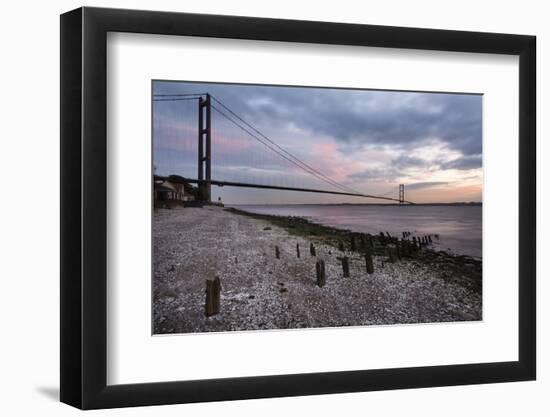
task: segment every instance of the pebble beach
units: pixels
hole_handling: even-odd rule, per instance
[[[271,216],[256,216],[221,207],[205,206],[154,210],[153,223],[153,333],[159,334],[352,326],[471,321],[482,320],[481,261],[462,256],[458,257],[424,248],[415,257],[391,261],[383,251],[373,252],[374,273],[367,274],[364,257],[360,250],[352,251],[347,244],[343,251],[339,243],[346,235],[346,231],[317,227],[299,219],[284,219]],[[205,316],[205,281],[217,277],[220,281],[220,312],[210,317]],[[325,260],[326,284],[320,288],[316,281],[316,261]],[[350,277],[344,277],[341,259],[345,255],[349,260]],[[309,253],[312,242],[315,247],[315,257]],[[300,258],[297,253],[297,244],[300,249]]]

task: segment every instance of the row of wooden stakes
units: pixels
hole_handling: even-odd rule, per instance
[[[411,257],[423,246],[432,243],[432,236],[430,235],[419,237],[413,236],[411,242],[407,238],[412,234],[409,232],[403,232],[403,239],[400,241],[387,233],[380,232],[380,238],[386,245],[386,238],[393,243],[394,247],[387,247],[388,262],[393,262]],[[206,295],[205,312],[206,316],[211,316],[220,312],[220,294],[221,286],[219,276],[214,279],[206,281]],[[325,261],[320,258],[316,263],[316,284],[320,287],[326,286],[326,278]],[[364,254],[365,266],[367,274],[374,274],[374,266],[371,251],[367,249]],[[338,257],[341,261],[343,274],[344,278],[350,277],[350,261],[348,256]],[[350,239],[350,247],[352,251],[356,251],[355,237],[351,234]],[[316,256],[316,249],[313,243],[310,243],[309,251],[311,256]],[[300,244],[296,243],[296,254],[297,258],[301,258]],[[281,255],[279,247],[275,245],[275,257],[279,260]],[[341,252],[345,251],[344,242],[339,242],[338,248]],[[369,236],[369,247],[374,248],[372,237]],[[365,241],[361,238],[361,246],[366,247]]]

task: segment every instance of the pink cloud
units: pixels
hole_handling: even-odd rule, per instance
[[[329,177],[337,181],[345,181],[349,175],[360,170],[365,168],[361,162],[344,157],[337,149],[337,145],[332,142],[326,142],[322,143],[316,143],[312,145],[310,156],[307,161],[309,165],[319,170]]]

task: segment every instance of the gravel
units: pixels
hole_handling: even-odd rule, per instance
[[[440,268],[436,262],[427,262],[423,259],[410,259],[390,264],[384,256],[374,256],[374,274],[366,274],[365,262],[358,253],[348,251],[342,252],[331,246],[313,240],[316,248],[316,257],[310,255],[309,246],[312,240],[299,236],[292,236],[285,230],[266,221],[232,213],[220,207],[160,209],[154,211],[153,232],[154,257],[153,296],[154,334],[324,327],[465,321],[482,320],[482,290],[462,283],[464,277],[449,276],[449,270]],[[221,279],[221,312],[210,317],[205,317],[205,279]],[[319,259],[324,259],[326,270],[326,285],[320,289],[316,284],[315,262]],[[344,279],[340,257],[350,257],[350,277]],[[280,259],[275,258],[275,245],[280,248]],[[296,243],[300,245],[301,259],[296,256]]]

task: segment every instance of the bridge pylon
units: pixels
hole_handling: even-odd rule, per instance
[[[200,96],[198,106],[198,179],[198,194],[197,199],[201,201],[211,202],[211,98],[209,94],[206,94],[205,97]]]
[[[405,189],[404,184],[399,184],[399,204],[402,205],[404,204],[405,200]]]

